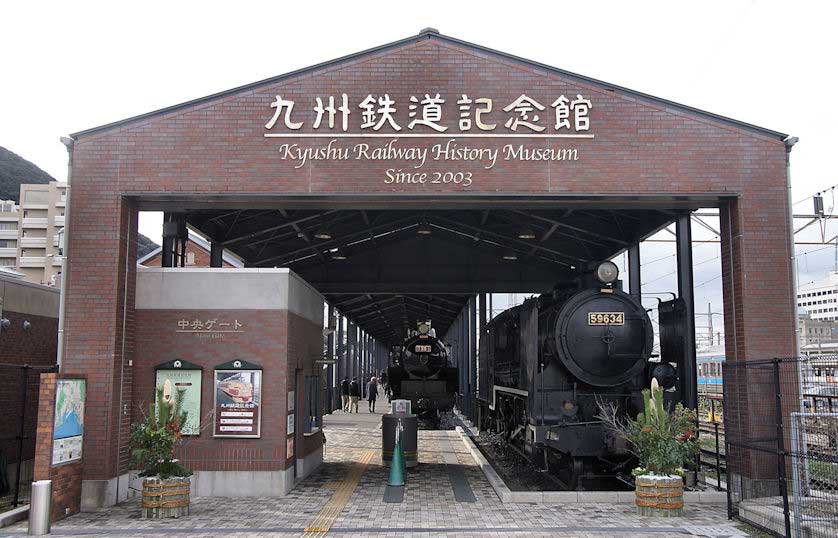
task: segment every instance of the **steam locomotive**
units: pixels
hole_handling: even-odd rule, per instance
[[[441,411],[450,411],[453,407],[458,385],[458,369],[449,363],[448,353],[442,340],[437,338],[429,322],[418,324],[418,329],[390,354],[390,364],[387,371],[388,382],[393,399],[410,399],[413,413],[417,414],[421,420],[437,421]]]
[[[654,376],[668,392],[668,399],[681,398],[681,392],[677,388],[677,363],[651,361],[653,349],[653,328],[648,314],[638,299],[623,292],[618,278],[618,268],[613,262],[607,261],[596,266],[592,272],[550,293],[533,298],[500,314],[488,323],[480,339],[480,358],[478,376],[479,421],[481,428],[501,432],[510,444],[569,489],[580,488],[580,480],[611,478],[627,475],[634,461],[624,440],[605,428],[597,418],[600,404],[613,404],[622,416],[635,416],[643,407],[641,392]],[[683,336],[677,324],[683,324],[681,304],[661,304],[662,346],[670,356],[678,351],[672,342]]]

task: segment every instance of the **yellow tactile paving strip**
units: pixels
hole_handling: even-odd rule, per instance
[[[371,461],[375,455],[375,451],[366,451],[359,460],[353,464],[344,480],[336,488],[334,493],[328,502],[318,513],[313,521],[305,530],[303,537],[324,537],[347,504]]]

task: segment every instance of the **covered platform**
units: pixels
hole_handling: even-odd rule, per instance
[[[324,417],[324,430],[327,442],[323,467],[283,498],[234,498],[200,497],[193,499],[189,516],[178,520],[154,521],[140,519],[140,509],[134,500],[104,509],[78,514],[53,524],[53,535],[122,536],[177,536],[185,533],[197,537],[235,536],[240,537],[293,536],[406,536],[429,537],[456,536],[561,536],[566,537],[617,536],[640,537],[683,536],[745,536],[744,532],[727,520],[724,505],[688,503],[683,519],[666,520],[637,516],[631,503],[505,503],[501,501],[462,441],[457,430],[419,431],[419,466],[407,472],[404,503],[398,504],[384,503],[383,498],[389,470],[381,464],[380,414],[347,414],[339,411]],[[452,465],[459,466],[475,498],[475,502],[458,502],[450,478]],[[24,522],[0,532],[0,536],[21,536],[27,534]]]

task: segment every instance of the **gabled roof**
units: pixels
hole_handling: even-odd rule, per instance
[[[263,85],[271,84],[374,54],[404,46],[425,39],[434,39],[467,48],[475,49],[479,52],[551,72],[566,78],[612,90],[642,101],[665,106],[695,115],[726,123],[744,130],[783,140],[790,135],[744,122],[612,84],[499,51],[444,35],[432,28],[426,28],[416,35],[308,67],[220,92],[168,107],[71,134],[72,139],[119,127],[132,122],[167,113],[256,88]]]
[[[210,243],[200,235],[189,230],[188,240],[203,250],[210,254],[211,247]],[[239,268],[244,267],[244,263],[235,255],[226,249],[224,249],[222,256],[222,260],[234,267]],[[140,265],[153,258],[161,252],[162,252],[162,246],[159,246],[143,256],[137,259],[137,264]]]

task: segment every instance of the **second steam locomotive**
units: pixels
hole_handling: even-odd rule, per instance
[[[479,392],[481,428],[502,433],[509,444],[564,483],[568,489],[580,488],[579,479],[611,478],[626,473],[633,460],[624,440],[606,429],[597,417],[600,404],[614,405],[622,416],[635,416],[643,407],[641,391],[654,376],[674,397],[677,374],[676,365],[652,361],[653,330],[650,318],[639,299],[621,291],[616,264],[608,261],[598,265],[592,273],[552,292],[531,299],[498,315],[487,326],[480,339]],[[663,313],[680,309],[661,303],[661,323],[672,327],[678,323],[677,316]],[[672,350],[661,333],[662,349]],[[677,336],[679,331],[669,329],[666,334]]]
[[[453,408],[458,382],[458,369],[450,365],[448,352],[442,340],[436,337],[429,323],[420,323],[417,330],[406,339],[401,345],[394,348],[391,353],[388,371],[388,382],[393,399],[407,399],[411,401],[411,410],[423,419],[437,421],[440,412],[449,411]]]

